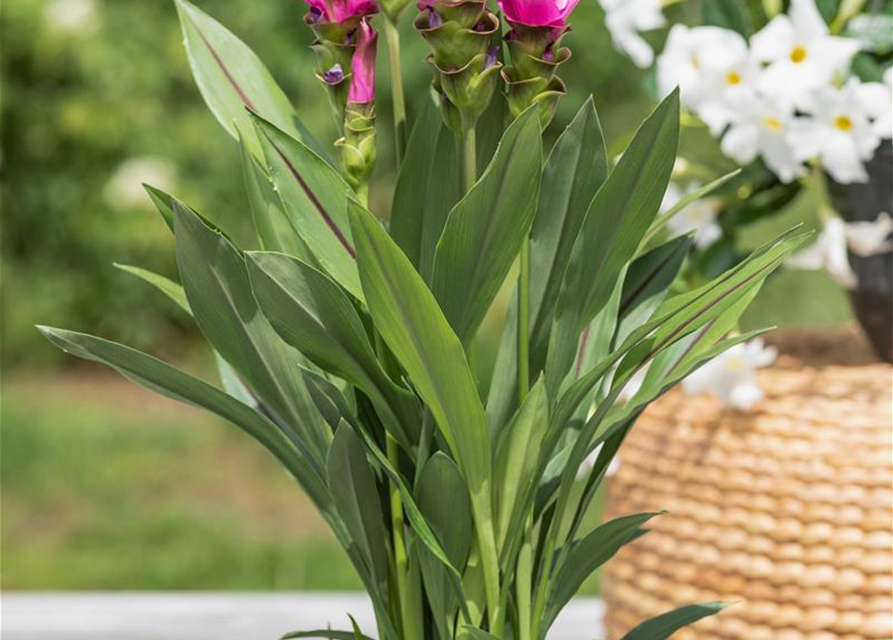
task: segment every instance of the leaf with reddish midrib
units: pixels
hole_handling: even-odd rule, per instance
[[[185,46],[194,78],[207,105],[225,130],[236,139],[242,131],[254,156],[262,157],[259,142],[254,134],[246,108],[255,111],[321,153],[325,153],[323,149],[299,120],[290,100],[276,82],[264,64],[248,46],[222,25],[186,0],[175,0],[181,23]]]
[[[272,123],[255,114],[250,114],[258,138],[260,142],[274,187],[280,198],[289,221],[313,253],[324,270],[335,280],[359,300],[364,300],[357,269],[356,256],[347,213],[347,196],[353,191],[336,170],[306,145]]]

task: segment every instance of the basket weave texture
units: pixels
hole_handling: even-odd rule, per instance
[[[639,420],[621,450],[619,472],[609,481],[608,516],[663,509],[669,512],[651,521],[651,532],[624,548],[607,566],[603,581],[609,639],[617,639],[643,619],[681,605],[704,600],[732,600],[738,604],[675,635],[673,640],[881,640],[893,636],[893,368],[879,364],[850,367],[807,367],[780,362],[780,366],[759,373],[767,397],[749,412],[727,411],[711,396],[689,396],[677,389],[653,405]]]

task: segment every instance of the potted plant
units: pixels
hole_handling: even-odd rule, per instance
[[[625,544],[643,534],[654,512],[625,515],[589,531],[583,519],[611,459],[644,407],[708,360],[752,336],[733,334],[739,316],[770,272],[809,236],[792,230],[691,292],[667,294],[691,245],[691,236],[658,239],[667,218],[657,214],[674,166],[679,130],[679,97],[675,91],[644,121],[615,167],[607,159],[593,99],[587,100],[547,156],[541,135],[566,88],[556,72],[571,52],[563,43],[574,3],[503,1],[501,18],[477,0],[424,2],[414,25],[431,46],[432,91],[409,127],[403,97],[395,23],[407,7],[406,0],[311,2],[305,21],[316,35],[317,72],[341,125],[337,162],[301,121],[260,60],[228,30],[185,0],[176,1],[192,70],[209,108],[241,148],[251,212],[262,251],[244,251],[197,211],[158,189],[147,187],[174,239],[180,283],[130,267],[191,314],[218,357],[222,388],[200,381],[145,353],[87,334],[41,326],[48,339],[71,354],[109,365],[140,385],[217,414],[248,433],[278,460],[314,502],[355,566],[374,606],[379,640],[454,638],[540,640],[585,579]],[[399,168],[389,223],[384,226],[368,207],[369,182],[376,159],[375,62],[379,10],[388,39]],[[520,268],[493,379],[487,383],[474,378],[475,335],[517,259]],[[708,602],[668,612],[629,631],[627,640],[658,640],[724,606]],[[367,638],[356,626],[346,631],[293,632],[286,637]],[[616,402],[623,389],[647,365],[648,372],[635,402]],[[596,461],[579,480],[578,468],[597,449]],[[502,132],[498,145],[487,147],[482,133]]]

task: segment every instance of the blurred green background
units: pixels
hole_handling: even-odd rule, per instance
[[[248,238],[249,226],[237,148],[205,108],[189,74],[174,7],[168,0],[4,0],[2,20],[2,302],[2,587],[8,589],[359,589],[359,584],[324,525],[289,479],[250,440],[213,418],[142,391],[101,368],[70,360],[41,339],[32,326],[41,322],[95,333],[144,349],[211,378],[214,364],[189,320],[160,294],[112,266],[113,261],[136,264],[176,277],[170,237],[139,185],[144,181],[174,193],[239,238]],[[575,54],[562,70],[571,92],[561,104],[552,132],[560,131],[589,93],[594,93],[610,148],[617,150],[651,106],[647,75],[613,50],[596,1],[585,0],[575,12],[573,32],[566,41]],[[313,76],[309,34],[302,22],[303,4],[297,1],[204,0],[196,3],[231,28],[260,54],[321,140],[335,137],[326,99]],[[771,281],[747,318],[749,324],[836,324],[850,318],[844,294],[822,274],[788,272]],[[408,15],[403,20],[406,83],[411,105],[423,95],[429,78],[424,45],[413,33]],[[381,117],[378,188],[371,196],[374,209],[386,216],[386,192],[394,179],[388,117]],[[744,235],[749,244],[812,214],[805,196],[788,211]],[[381,49],[379,114],[388,114],[385,48]],[[711,155],[712,147],[697,135],[684,138],[682,148]]]

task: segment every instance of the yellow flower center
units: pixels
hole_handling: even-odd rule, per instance
[[[727,84],[732,85],[736,85],[740,83],[742,79],[739,73],[735,71],[731,71],[726,75],[726,80]]]
[[[807,50],[803,47],[798,45],[794,47],[790,54],[790,58],[793,63],[798,64],[804,61],[807,56]]]
[[[851,131],[853,124],[851,119],[846,116],[841,115],[835,118],[834,123],[835,127],[842,131]]]
[[[700,68],[699,67],[699,62],[696,54],[692,54],[690,58],[691,65],[696,69]]]
[[[776,132],[783,130],[783,123],[777,118],[770,116],[768,116],[763,119],[763,123],[766,128]]]

